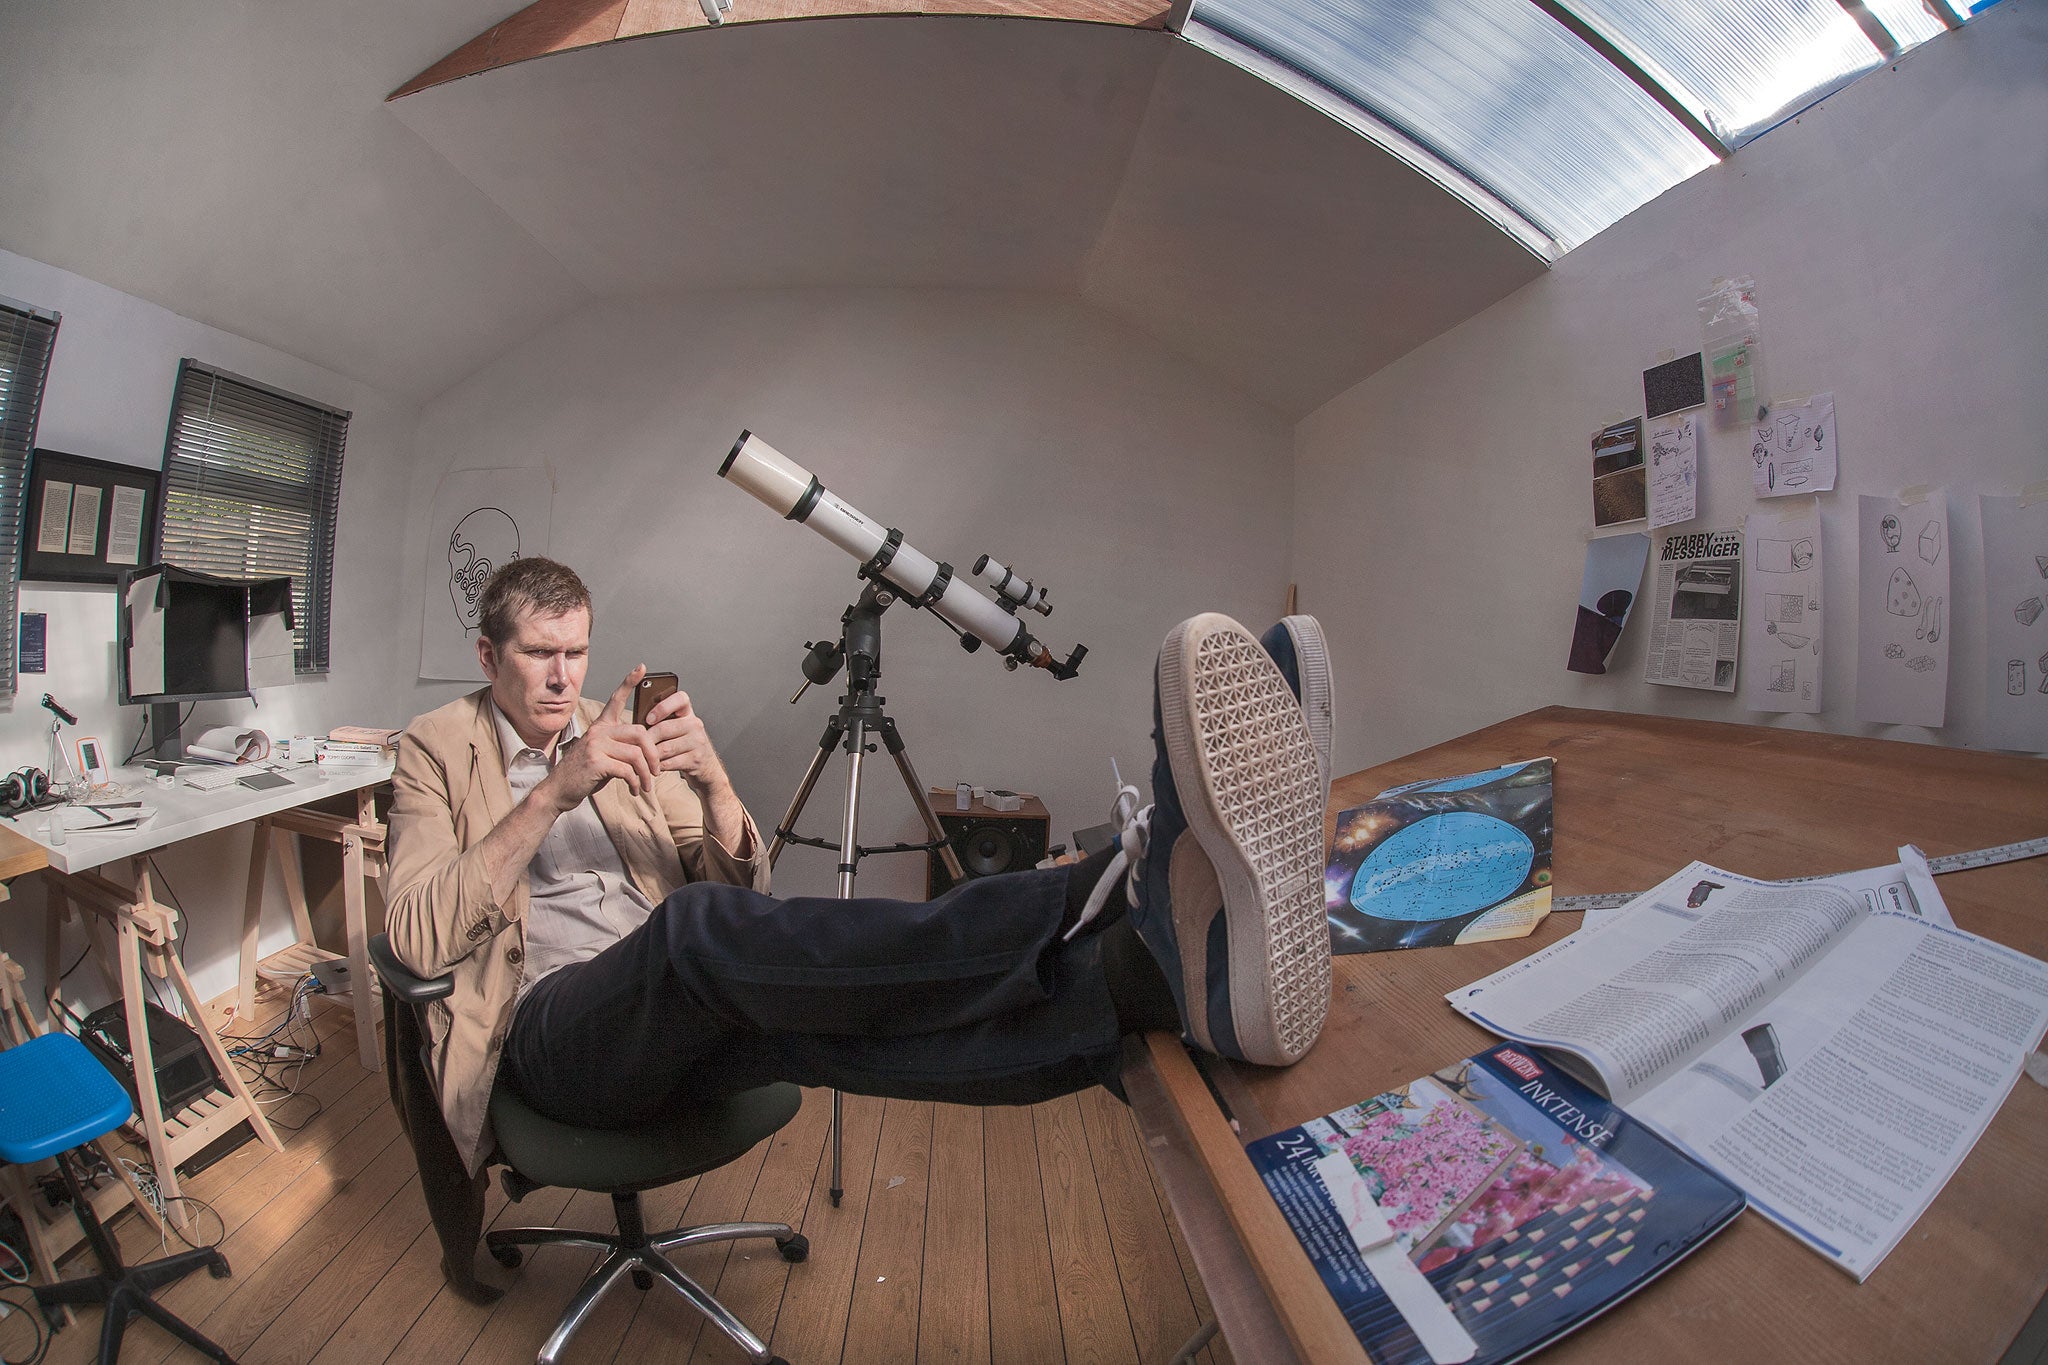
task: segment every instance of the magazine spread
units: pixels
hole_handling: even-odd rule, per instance
[[[1379,1365],[1472,1359],[1497,1365],[1520,1358],[1586,1322],[1668,1268],[1733,1218],[1744,1205],[1739,1191],[1540,1058],[1513,1046],[1501,1046],[1385,1094],[1247,1145],[1247,1152],[1363,1345]],[[1394,1264],[1362,1251],[1341,1210],[1355,1178],[1393,1234]],[[1463,1350],[1431,1349],[1431,1316],[1447,1316]],[[1420,1280],[1425,1302],[1400,1309],[1402,1280]]]
[[[2048,964],[1954,927],[1923,864],[1907,863],[1803,882],[1763,883],[1696,862],[1635,900],[1626,910],[1447,997],[1455,1008],[1494,1032],[1538,1047],[1743,1189],[1753,1206],[1860,1280],[1866,1278],[1928,1205],[1982,1133],[2048,1025]]]
[[[1553,760],[1545,757],[1467,775],[1410,783],[1382,793],[1364,806],[1340,813],[1325,878],[1326,906],[1335,953],[1366,952],[1527,936],[1548,914],[1551,902]]]
[[[1709,532],[1668,534],[1659,544],[1650,596],[1652,614],[1645,663],[1645,682],[1727,692],[1734,692],[1742,618],[1742,528]]]

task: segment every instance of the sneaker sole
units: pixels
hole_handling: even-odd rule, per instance
[[[1300,701],[1318,757],[1324,800],[1326,807],[1332,779],[1331,758],[1334,730],[1333,674],[1326,640],[1318,619],[1308,615],[1290,615],[1282,622],[1293,644],[1301,692]]]
[[[1188,825],[1218,876],[1227,928],[1229,997],[1238,1055],[1257,1064],[1289,1065],[1307,1052],[1322,1030],[1330,994],[1330,948],[1323,890],[1323,803],[1318,755],[1301,706],[1256,637],[1225,615],[1205,614],[1181,623],[1164,641],[1159,666],[1162,737]],[[1175,903],[1176,927],[1191,1031],[1199,1045],[1214,1051],[1206,1010],[1208,920],[1215,907]]]

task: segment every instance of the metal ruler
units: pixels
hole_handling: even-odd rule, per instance
[[[2048,836],[1971,851],[1945,855],[1928,859],[1929,871],[1938,875],[2048,855]],[[1552,910],[1570,912],[1614,908],[1629,903],[1642,892],[1604,893],[1553,897]],[[1785,879],[1789,883],[1822,880],[1819,876]]]

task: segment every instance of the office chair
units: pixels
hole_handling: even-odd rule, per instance
[[[152,1293],[203,1266],[217,1279],[231,1274],[227,1259],[212,1247],[186,1251],[134,1266],[125,1265],[84,1191],[67,1155],[71,1150],[118,1128],[134,1113],[131,1097],[83,1044],[68,1034],[50,1033],[0,1051],[0,1161],[25,1165],[53,1157],[90,1246],[101,1265],[101,1273],[33,1289],[34,1299],[44,1309],[95,1303],[105,1305],[97,1357],[99,1365],[115,1365],[128,1322],[144,1315],[209,1359],[234,1365],[229,1353],[156,1303]]]
[[[755,1365],[784,1365],[748,1327],[665,1255],[684,1247],[757,1236],[772,1237],[781,1256],[792,1264],[807,1259],[808,1240],[785,1223],[723,1222],[650,1234],[644,1228],[639,1193],[707,1172],[740,1157],[794,1118],[802,1097],[796,1085],[776,1083],[704,1103],[668,1119],[625,1130],[583,1129],[550,1119],[530,1109],[504,1085],[494,1090],[489,1109],[504,1190],[514,1202],[544,1186],[610,1194],[618,1227],[615,1234],[553,1228],[500,1229],[486,1234],[485,1245],[499,1264],[515,1269],[522,1261],[521,1246],[566,1245],[593,1248],[606,1253],[571,1301],[537,1356],[538,1365],[554,1365],[573,1335],[607,1292],[628,1274],[643,1292],[661,1279],[728,1335]],[[425,979],[413,975],[396,958],[384,933],[370,939],[369,957],[387,992],[419,1011],[453,991],[452,977]]]

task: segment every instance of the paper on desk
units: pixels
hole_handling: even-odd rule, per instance
[[[1897,864],[1805,883],[1767,883],[1695,862],[1615,915],[1446,998],[1463,1013],[1498,1033],[1544,1048],[1582,1074],[1590,1065],[1605,1091],[1633,1115],[1742,1188],[1756,1208],[1860,1280],[1867,1277],[1916,1220],[1981,1135],[2048,1023],[2048,964],[1942,923],[1932,882]]]
[[[1988,684],[1986,739],[1989,746],[2026,752],[2048,752],[2048,498],[1997,497],[1986,495],[1980,498],[1983,538]]]
[[[1749,661],[1742,680],[1743,704],[1753,711],[1815,713],[1821,709],[1822,641],[1822,533],[1817,505],[1783,515],[1773,510],[1751,514],[1746,522],[1750,609],[1745,613],[1743,651]]]
[[[1944,724],[1949,661],[1950,538],[1946,491],[1938,488],[1915,502],[1865,495],[1858,497],[1859,594],[1856,716],[1859,721],[1939,727]]]
[[[203,731],[186,746],[189,755],[230,763],[260,762],[270,757],[271,745],[268,736],[259,729],[242,729],[231,727],[212,727]]]

